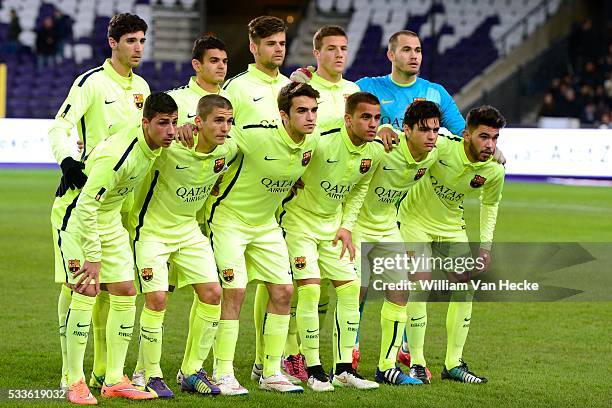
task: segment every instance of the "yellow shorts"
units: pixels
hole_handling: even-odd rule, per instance
[[[274,219],[267,224],[254,227],[234,219],[230,221],[225,220],[215,221],[209,225],[213,250],[222,287],[231,289],[246,288],[247,283],[254,280],[276,284],[292,284],[291,271],[288,260],[287,246],[283,238],[282,231]]]
[[[466,231],[461,229],[454,232],[447,232],[443,234],[435,234],[428,231],[419,222],[406,222],[400,224],[399,229],[407,251],[409,256],[417,258],[421,257],[424,259],[433,257],[436,261],[420,262],[416,268],[415,272],[431,272],[433,268],[448,272],[453,272],[455,271],[446,267],[449,264],[443,260],[471,257],[472,255]]]
[[[102,262],[99,278],[101,283],[114,283],[134,280],[133,267],[133,257],[130,248],[128,234],[126,230],[122,228],[101,236]],[[80,234],[53,229],[53,235],[55,259],[55,283],[76,283],[80,278],[74,279],[72,275],[83,266],[84,256],[81,247],[81,238]]]
[[[398,283],[408,278],[408,269],[402,267],[395,262],[385,261],[389,259],[395,261],[398,256],[402,257],[407,253],[400,232],[397,228],[393,231],[388,233],[374,233],[355,227],[351,234],[356,251],[355,264],[358,278],[362,287],[368,287],[371,279],[378,279],[386,283]]]
[[[354,262],[350,261],[348,250],[345,253],[342,259],[340,259],[342,244],[340,240],[334,248],[331,240],[321,240],[317,239],[300,232],[290,231],[285,231],[285,239],[287,244],[293,277],[296,280],[313,278],[334,280],[341,281],[351,281],[357,278]]]
[[[218,282],[214,257],[209,241],[198,231],[191,239],[183,242],[172,244],[150,241],[136,241],[133,245],[136,265],[136,288],[139,293],[146,293],[158,291],[168,291],[170,285],[180,288],[187,285],[202,283]],[[171,269],[167,266],[171,264]]]

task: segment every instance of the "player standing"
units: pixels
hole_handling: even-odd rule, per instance
[[[237,152],[236,144],[231,139],[226,141],[232,122],[232,106],[226,98],[212,94],[201,97],[197,105],[195,122],[197,127],[195,148],[189,149],[176,142],[161,153],[144,182],[136,191],[134,206],[130,215],[130,228],[137,274],[137,291],[145,294],[145,304],[140,317],[140,348],[142,355],[147,387],[156,392],[159,397],[170,398],[174,395],[164,382],[160,362],[162,347],[163,324],[170,281],[178,288],[188,285],[193,287],[196,299],[192,308],[186,350],[181,369],[184,374],[181,390],[216,395],[222,391],[209,380],[202,366],[212,346],[221,313],[220,297],[221,293],[213,253],[208,239],[204,237],[198,225],[196,216],[225,166],[233,160]],[[174,279],[169,279],[168,263],[173,264]]]
[[[66,318],[66,341],[69,390],[67,396],[69,401],[78,404],[96,404],[95,400],[84,381],[83,360],[96,295],[100,292],[100,285],[105,284],[109,292],[110,306],[106,328],[107,348],[107,368],[101,395],[108,397],[122,397],[132,399],[145,399],[154,398],[155,394],[135,388],[123,373],[125,358],[134,327],[136,293],[134,286],[134,265],[127,232],[122,225],[120,212],[125,199],[142,181],[147,174],[153,162],[160,154],[162,146],[169,146],[174,137],[177,113],[177,107],[173,99],[165,93],[149,95],[144,105],[142,126],[125,128],[97,146],[93,153],[87,158],[84,172],[88,177],[82,190],[71,190],[55,200],[52,212],[52,224],[56,231],[57,240],[56,265],[56,281],[67,283],[74,292]]]
[[[471,256],[463,213],[464,199],[471,197],[480,197],[480,255],[486,268],[491,258],[490,251],[504,179],[504,167],[493,159],[500,128],[505,127],[505,120],[498,110],[489,106],[482,106],[469,111],[467,118],[467,128],[463,133],[463,142],[450,144],[440,152],[440,158],[429,170],[429,176],[413,188],[407,198],[400,203],[398,217],[401,234],[409,252],[427,257],[432,254],[432,243],[446,243],[449,248],[439,251],[444,256]],[[484,383],[486,379],[469,371],[466,363],[462,359],[462,354],[471,322],[473,290],[452,291],[446,319],[447,339],[446,359],[441,378],[470,383]],[[410,375],[428,383],[423,347],[427,321],[426,302],[429,292],[422,290],[413,290],[409,296],[407,317],[411,324],[407,327],[408,341],[412,362]],[[414,275],[415,280],[429,280],[432,272],[424,268]],[[464,279],[448,271],[449,277],[455,281]]]
[[[371,179],[384,154],[382,146],[373,143],[380,118],[380,105],[377,98],[369,93],[359,92],[347,97],[345,123],[342,127],[323,132],[310,166],[302,177],[305,188],[285,199],[279,222],[284,231],[290,258],[292,271],[299,290],[296,318],[302,351],[306,360],[309,387],[315,391],[333,391],[335,386],[363,389],[377,388],[379,384],[364,379],[351,366],[351,354],[359,322],[359,287],[353,263],[354,250],[351,239],[351,231],[360,209]],[[319,353],[319,326],[318,307],[321,279],[329,279],[335,288],[337,299],[334,330],[334,374],[331,383],[321,364]],[[344,254],[348,247],[350,255]],[[336,245],[340,239],[342,246]]]
[[[269,300],[263,326],[263,368],[259,383],[260,389],[284,392],[303,392],[303,387],[293,385],[280,371],[280,361],[286,339],[289,321],[290,303],[293,287],[289,266],[287,248],[274,214],[295,183],[306,169],[318,141],[318,133],[311,135],[315,128],[318,93],[308,85],[293,83],[283,87],[278,97],[278,107],[283,124],[243,123],[232,128],[232,138],[236,140],[240,151],[236,160],[231,164],[220,185],[219,194],[213,201],[208,219],[214,253],[223,289],[222,311],[215,343],[215,365],[213,379],[219,384],[235,390],[235,394],[247,394],[247,390],[239,384],[234,375],[233,364],[236,343],[238,338],[239,316],[247,283],[252,280],[264,282],[269,292]]]
[[[112,50],[111,58],[106,60],[103,65],[85,72],[75,80],[49,131],[49,139],[53,153],[62,171],[62,179],[56,195],[60,197],[69,189],[82,188],[87,178],[83,172],[84,163],[72,157],[74,148],[69,138],[72,128],[77,127],[79,139],[83,144],[81,159],[85,159],[98,143],[122,128],[140,123],[144,101],[150,92],[147,82],[131,70],[140,64],[143,55],[147,25],[140,17],[127,13],[114,15],[108,26],[108,42]],[[90,383],[92,387],[100,388],[103,382],[106,369],[106,351],[105,328],[109,305],[108,292],[104,290],[97,298],[93,313],[94,353],[94,362]],[[63,284],[58,301],[58,315],[63,364],[61,386],[66,387],[67,364],[66,359],[66,317],[71,300],[71,291]],[[54,243],[58,239],[54,234]]]

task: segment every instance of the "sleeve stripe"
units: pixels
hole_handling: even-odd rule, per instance
[[[144,218],[149,205],[152,198],[153,194],[158,178],[160,172],[157,169],[154,174],[154,177],[152,181],[146,196],[141,210],[139,214],[138,223],[137,227],[135,229],[135,235],[134,242],[139,240],[140,231],[144,223]]]
[[[212,223],[213,218],[216,208],[220,203],[224,199],[225,199],[236,182],[240,174],[244,160],[244,155],[242,155],[240,163],[236,173],[221,196],[216,200],[212,206],[210,216],[208,220],[208,224]]]
[[[101,67],[100,67],[93,69],[86,73],[82,78],[78,84],[78,87],[82,87],[86,80],[92,75],[97,72],[99,72],[103,70],[105,68]]]
[[[235,79],[249,72],[248,71],[248,70],[240,73],[231,78],[223,85],[222,89],[225,90],[230,83]]]
[[[67,114],[71,107],[71,104],[67,104],[66,107],[60,116],[63,117]]]
[[[62,222],[61,231],[65,231],[72,212],[76,205],[78,199],[80,195],[80,192],[68,206],[67,206],[65,215]]]
[[[83,148],[82,159],[86,158],[87,152],[87,138],[86,129],[85,118],[83,115],[80,120],[82,138],[83,140]]]
[[[270,124],[269,125],[259,124],[248,124],[250,125],[245,125],[241,128],[244,129],[262,128],[267,129],[277,129],[278,127],[278,125],[274,125]]]
[[[286,213],[286,211],[284,208],[285,205],[295,197],[295,195],[292,190],[292,192],[284,199],[283,200],[281,204],[282,211],[279,216],[279,222],[278,220],[279,226],[283,227],[282,226],[282,222],[283,218]]]
[[[336,133],[341,131],[341,128],[335,128],[321,133],[321,136],[324,136],[329,134]]]
[[[138,139],[134,137],[134,139],[123,154],[122,156],[113,169],[116,173],[119,169],[126,159],[136,143]]]

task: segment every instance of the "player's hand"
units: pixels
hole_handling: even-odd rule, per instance
[[[210,194],[213,196],[218,196],[220,191],[220,185],[223,179],[223,174],[220,174],[218,178],[213,187]]]
[[[84,167],[85,169],[85,164],[70,157],[66,157],[61,163],[60,166],[62,171],[63,177],[62,176],[63,181],[66,185],[66,189],[78,189],[82,188],[87,180],[87,176],[83,172]]]
[[[479,259],[482,264],[482,268],[478,265],[476,266],[475,271],[475,275],[478,275],[487,271],[491,262],[491,251],[483,248],[480,248],[479,255]]]
[[[308,83],[312,78],[312,76],[316,69],[312,66],[308,66],[305,68],[301,67],[292,72],[290,76],[290,80],[294,82],[303,83]]]
[[[393,143],[399,144],[399,138],[396,132],[392,129],[387,127],[379,128],[377,135],[382,141],[386,152],[389,152],[393,150]]]
[[[177,127],[177,131],[175,135],[175,140],[179,142],[188,148],[192,148],[194,145],[194,139],[193,135],[197,128],[196,126],[192,124],[187,123],[179,127]]]
[[[79,153],[82,153],[84,149],[84,143],[83,141],[79,139],[77,142],[77,148]]]
[[[349,253],[349,260],[354,262],[355,256],[355,248],[352,241],[352,236],[351,231],[344,228],[340,228],[331,244],[335,247],[337,245],[338,241],[342,241],[342,248],[339,259],[342,259],[347,249]]]
[[[298,191],[298,189],[303,189],[304,187],[304,183],[302,179],[300,177],[291,188],[291,192],[293,195],[297,195]]]
[[[501,150],[502,149],[496,148],[494,153],[493,155],[493,159],[497,162],[503,165],[507,164],[506,163],[506,159]]]
[[[100,293],[99,273],[101,268],[101,262],[93,262],[85,261],[81,269],[78,270],[74,275],[74,277],[81,276],[79,280],[75,285],[75,289],[77,292],[82,294],[92,282],[94,279],[95,291],[96,295]]]

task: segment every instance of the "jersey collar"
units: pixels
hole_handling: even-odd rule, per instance
[[[359,154],[363,152],[364,152],[367,147],[367,143],[362,144],[364,145],[359,146],[355,146],[350,139],[347,129],[345,124],[343,124],[341,128],[341,136],[345,145],[350,153],[353,154]]]
[[[201,97],[204,96],[211,94],[211,93],[205,90],[201,87],[198,85],[196,76],[192,76],[190,79],[188,86],[190,90],[191,90]],[[218,90],[215,94],[219,94],[221,90],[221,88],[219,85]]]
[[[280,134],[281,139],[292,149],[298,149],[302,147],[304,143],[305,139],[300,143],[297,143],[293,141],[286,130],[283,124],[281,123],[280,123],[277,129],[279,134]],[[305,137],[309,137],[308,135]]]
[[[340,81],[336,82],[335,83],[327,80],[315,72],[314,72],[310,81],[311,84],[315,84],[327,89],[334,89],[341,88],[341,87],[343,80],[341,79]]]
[[[394,81],[391,74],[388,74],[387,76],[390,82],[395,85],[402,88],[405,88],[413,86],[417,82],[418,78],[417,76],[414,81],[408,84],[401,84]]]
[[[407,141],[407,137],[404,133],[400,133],[399,136],[400,143],[399,144],[399,148],[409,165],[410,164],[415,164],[417,163],[415,159],[413,157],[408,147]]]
[[[481,167],[489,163],[493,159],[492,155],[487,161],[483,162],[479,161],[475,162],[471,162],[468,158],[465,152],[465,148],[464,146],[466,142],[464,138],[462,142],[463,143],[458,143],[460,156],[465,167],[466,166],[477,167]]]
[[[147,158],[152,159],[158,157],[161,153],[163,148],[159,148],[154,151],[149,147],[146,141],[144,136],[144,132],[140,124],[136,129],[138,133],[137,137],[139,146]]]
[[[258,79],[264,82],[272,84],[277,82],[281,80],[284,76],[279,72],[277,76],[276,77],[272,77],[259,70],[256,66],[255,63],[250,63],[248,67],[247,71]]]
[[[106,59],[103,65],[104,72],[115,82],[119,84],[122,88],[127,89],[131,89],[132,87],[133,73],[131,69],[128,77],[121,76],[113,67],[110,59]]]

